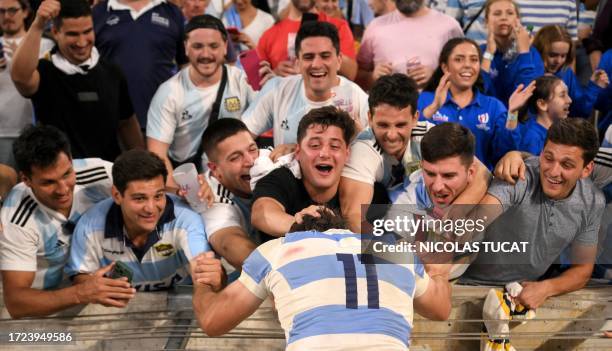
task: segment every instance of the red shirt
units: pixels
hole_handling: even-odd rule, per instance
[[[288,37],[291,35],[294,41],[296,33],[299,29],[301,21],[286,19],[279,22],[265,32],[260,39],[257,48],[259,59],[269,61],[273,69],[282,61],[288,60]],[[340,41],[340,50],[342,54],[355,60],[354,38],[346,20],[329,17],[323,13],[318,13],[318,20],[331,23],[337,27]],[[294,48],[294,43],[290,46]]]

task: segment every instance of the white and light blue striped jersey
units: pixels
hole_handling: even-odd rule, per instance
[[[239,280],[248,290],[261,299],[265,299],[269,294],[273,296],[280,323],[285,332],[288,350],[407,350],[413,323],[413,299],[425,293],[429,280],[422,264],[415,259],[411,264],[382,264],[362,263],[361,248],[360,235],[338,230],[331,230],[323,233],[313,231],[289,233],[284,237],[267,242],[256,249],[246,260]]]
[[[329,100],[321,102],[314,102],[308,99],[305,94],[304,80],[300,74],[287,77],[277,77],[267,82],[255,100],[243,114],[243,121],[254,135],[259,135],[273,128],[274,146],[297,142],[297,130],[299,122],[306,113],[315,108],[333,105],[349,113],[352,118],[359,121],[363,127],[367,126],[368,102],[368,96],[359,86],[343,77],[339,76],[340,84],[332,88],[332,96]]]
[[[148,137],[170,145],[169,150],[169,156],[176,161],[183,161],[196,154],[203,132],[207,126],[220,82],[207,88],[199,88],[195,86],[189,77],[190,66],[183,69],[161,85],[154,96],[148,111],[147,128],[146,133]],[[243,112],[253,101],[255,93],[247,82],[245,73],[236,67],[226,65],[228,76],[226,85],[221,102],[218,118],[233,118],[240,119]]]
[[[137,249],[126,236],[121,208],[110,199],[104,200],[83,215],[76,228],[69,259],[65,269],[67,275],[71,276],[81,273],[91,273],[116,261],[123,261],[133,272],[132,286],[139,291],[149,291],[165,289],[189,276],[189,261],[202,252],[210,250],[206,237],[201,217],[190,209],[177,198],[168,196],[166,206],[154,231],[149,234],[145,245]]]
[[[99,159],[75,159],[72,164],[76,174],[76,183],[73,194],[73,203],[69,217],[51,209],[38,201],[31,189],[23,183],[16,185],[11,191],[5,201],[0,214],[0,219],[4,229],[0,231],[0,270],[35,272],[35,278],[31,287],[37,289],[49,289],[58,287],[63,281],[63,269],[68,256],[74,229],[82,214],[96,203],[110,196],[112,184],[111,176],[112,163]]]
[[[214,234],[220,230],[231,227],[241,227],[254,241],[256,238],[256,231],[251,224],[251,211],[252,199],[241,198],[232,193],[225,187],[207,170],[205,178],[213,192],[215,196],[214,204],[201,213],[202,218],[203,218],[208,239],[210,239]]]
[[[435,125],[427,121],[418,121],[412,130],[411,137],[401,162],[404,171],[399,174],[394,174],[392,170],[399,162],[395,157],[386,153],[376,139],[372,129],[368,128],[361,132],[351,146],[349,159],[342,172],[342,176],[368,184],[381,183],[388,189],[397,184],[402,182],[404,175],[410,174],[420,167],[421,156],[420,143],[425,133]]]
[[[533,25],[533,33],[535,33],[544,26],[549,25],[559,25],[565,28],[571,36],[573,40],[577,40],[577,14],[576,1],[572,0],[515,0],[519,6],[520,12],[521,22],[523,26]]]
[[[427,191],[422,174],[422,170],[418,170],[404,178],[402,185],[395,188],[389,192],[389,197],[392,204],[405,205],[415,205],[417,209],[421,210],[432,209],[433,204]]]

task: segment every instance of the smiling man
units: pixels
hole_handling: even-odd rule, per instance
[[[367,95],[357,85],[343,77],[337,75],[342,61],[342,57],[337,29],[331,24],[324,22],[309,22],[302,25],[295,39],[295,50],[300,71],[300,75],[293,75],[289,77],[273,79],[260,91],[254,103],[244,113],[243,120],[249,129],[254,135],[258,136],[273,128],[274,146],[296,143],[296,131],[302,117],[311,109],[324,106],[333,105],[348,113],[353,120],[359,125],[358,130],[367,123]]]
[[[525,177],[513,184],[497,179],[493,181],[481,203],[489,221],[495,221],[488,226],[485,240],[493,242],[528,242],[526,251],[512,254],[504,253],[480,252],[475,262],[470,266],[460,281],[467,283],[503,285],[510,282],[519,281],[524,287],[517,301],[530,308],[537,308],[549,297],[573,291],[583,287],[591,275],[597,248],[598,233],[605,202],[602,194],[589,178],[594,166],[594,159],[598,149],[596,130],[589,122],[581,119],[564,119],[555,122],[549,129],[545,146],[539,158],[531,158],[526,161]],[[556,277],[541,280],[548,269],[566,249],[572,251],[571,267]]]
[[[338,187],[342,170],[349,155],[348,146],[355,131],[355,125],[347,113],[331,106],[327,106],[312,110],[304,116],[299,125],[297,135],[298,144],[295,153],[295,159],[299,162],[301,178],[296,177],[288,167],[281,167],[274,170],[257,182],[253,195],[254,199],[251,216],[251,220],[254,227],[267,234],[278,238],[286,234],[294,223],[301,223],[302,217],[306,214],[318,216],[317,210],[321,204],[331,208],[339,208]]]
[[[22,41],[13,58],[11,76],[19,93],[32,100],[37,122],[44,124],[56,126],[69,137],[74,158],[98,157],[112,162],[120,153],[118,137],[126,148],[144,148],[143,138],[129,98],[126,81],[120,69],[100,58],[94,46],[94,32],[90,6],[86,0],[45,0],[39,7],[34,21]],[[57,44],[48,58],[38,60],[43,31],[51,20],[53,22],[52,32]]]
[[[361,204],[380,203],[381,199],[374,196],[376,183],[380,184],[385,190],[403,182],[404,175],[409,174],[419,168],[421,158],[420,141],[433,124],[425,121],[418,121],[417,101],[419,93],[415,81],[402,74],[394,74],[381,77],[372,88],[368,99],[369,105],[368,119],[369,128],[360,133],[351,147],[351,156],[343,172],[340,187],[340,194],[343,214],[348,218],[350,229],[354,232],[360,232],[361,214]]]
[[[118,157],[113,166],[113,177],[112,198],[101,202],[83,215],[76,228],[69,260],[65,270],[68,275],[73,276],[76,283],[82,283],[97,278],[92,273],[100,269],[107,268],[117,261],[124,262],[133,274],[132,284],[137,291],[148,291],[166,289],[181,281],[189,275],[189,261],[201,253],[209,250],[201,218],[178,199],[166,196],[165,187],[167,172],[162,160],[151,152],[140,150],[131,150]],[[116,303],[124,300],[111,297]]]
[[[36,126],[25,130],[15,142],[13,150],[22,182],[14,187],[5,200],[0,217],[4,229],[0,233],[0,268],[2,275],[5,307],[13,318],[48,315],[69,307],[85,303],[97,303],[109,305],[109,295],[131,297],[134,293],[126,282],[103,279],[104,270],[95,272],[94,278],[87,283],[64,288],[63,270],[68,254],[75,225],[83,213],[94,204],[110,195],[111,182],[110,175],[111,163],[97,159],[72,160],[69,143],[64,134],[56,128],[48,126]],[[125,303],[117,302],[114,306],[122,307]]]
[[[147,147],[163,159],[170,175],[174,166],[191,161],[200,166],[202,135],[209,124],[220,118],[240,118],[244,110],[251,105],[255,93],[247,82],[245,73],[236,67],[224,64],[227,51],[227,33],[223,24],[219,19],[209,15],[202,15],[192,18],[185,28],[186,35],[185,42],[189,65],[161,85],[153,98],[148,113],[147,136]],[[169,179],[170,185],[174,184],[173,180]]]

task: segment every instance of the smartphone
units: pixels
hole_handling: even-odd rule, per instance
[[[233,27],[227,27],[227,32],[231,35],[236,35],[234,36],[240,35],[240,31],[237,27]]]
[[[118,279],[125,276],[130,284],[132,283],[133,273],[131,269],[124,263],[121,261],[116,261],[115,265],[112,270],[110,274],[110,278],[114,279]]]
[[[261,90],[260,80],[261,82],[261,77],[259,76],[260,60],[255,49],[240,53],[239,58],[241,64],[247,76],[247,81],[255,91]]]

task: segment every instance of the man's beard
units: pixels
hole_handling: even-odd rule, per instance
[[[309,12],[314,6],[315,4],[314,0],[309,0],[308,3],[309,4],[304,4],[299,0],[292,0],[291,2],[296,9],[303,13]]]
[[[424,0],[396,0],[396,6],[399,12],[400,12],[405,15],[409,16],[413,14],[420,9],[423,5]]]

